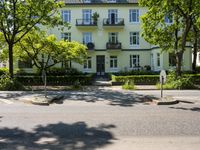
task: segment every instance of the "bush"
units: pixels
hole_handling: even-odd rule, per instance
[[[22,90],[25,90],[24,86],[19,82],[14,79],[13,80],[11,79],[7,76],[3,77],[0,79],[0,90],[5,91],[13,91],[20,90],[18,91]]]
[[[0,76],[4,75],[8,75],[9,73],[8,69],[6,68],[0,68]]]
[[[163,86],[164,89],[192,89],[196,88],[192,80],[192,77],[189,75],[184,75],[180,77],[176,78],[176,76],[175,72],[170,72],[168,76],[167,75],[167,80],[165,84]],[[158,88],[160,88],[160,84],[158,82],[157,87]]]
[[[158,75],[159,73],[160,72],[155,72],[148,70],[150,66],[145,66],[146,70],[147,71],[143,70],[135,70],[125,71],[121,71],[118,73],[116,74],[118,75],[123,76],[127,76],[130,75],[128,76],[133,75]]]
[[[155,85],[159,80],[159,75],[140,75],[124,76],[118,76],[112,75],[112,81],[114,82],[125,83],[128,79],[130,82],[130,80],[134,81],[132,82],[136,84],[141,84],[145,85],[145,84],[149,85],[153,85],[153,84]]]
[[[133,80],[127,80],[123,86],[122,85],[122,89],[129,90],[134,90],[135,88],[135,86]]]

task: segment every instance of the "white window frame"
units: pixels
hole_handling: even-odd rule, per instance
[[[130,43],[129,43],[131,47],[138,47],[140,44],[140,36],[139,32],[130,32]]]
[[[67,23],[71,23],[71,10],[62,10],[61,13],[62,14],[62,18],[63,22]]]
[[[116,0],[107,0],[108,3],[116,3]]]
[[[157,63],[156,61],[157,67],[159,67],[161,66],[160,57],[160,53],[158,53],[156,54],[157,58]]]
[[[88,43],[92,42],[92,33],[90,32],[83,32],[83,44],[87,45]]]
[[[140,55],[130,55],[130,68],[140,67]]]
[[[91,70],[92,68],[92,59],[93,58],[89,57],[88,58],[84,60],[84,62],[83,66],[84,70]]]
[[[91,3],[91,0],[83,0],[84,3]]]
[[[108,12],[108,18],[110,25],[112,21],[110,20],[112,19],[111,14],[115,14],[115,23],[118,23],[118,10],[116,9],[109,9]]]
[[[86,24],[91,24],[92,18],[92,9],[83,9],[82,11],[82,15],[83,23]]]
[[[110,68],[113,69],[117,69],[118,67],[118,60],[117,56],[110,56]]]
[[[200,51],[198,54],[198,63],[200,63]]]
[[[112,32],[108,33],[109,35],[109,43],[116,43],[114,44],[118,43],[118,32]],[[114,38],[114,42],[113,40]]]
[[[69,32],[64,32],[66,33],[61,33],[61,39],[68,40],[70,43],[71,41],[71,33]]]
[[[130,9],[129,12],[129,22],[132,23],[139,23],[140,21],[139,16],[140,18],[140,10],[138,9]],[[136,17],[134,20],[134,15]]]
[[[164,22],[167,24],[172,24],[173,22],[173,15],[171,20],[168,16],[170,15],[165,15]]]

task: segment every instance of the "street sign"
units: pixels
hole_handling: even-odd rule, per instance
[[[162,84],[166,82],[166,71],[164,70],[163,69],[160,73],[160,83],[162,83]]]

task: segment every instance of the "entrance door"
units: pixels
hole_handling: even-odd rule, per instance
[[[99,55],[97,56],[96,57],[97,71],[97,75],[105,75],[105,56],[103,55]]]

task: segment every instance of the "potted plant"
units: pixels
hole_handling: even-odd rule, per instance
[[[95,26],[96,25],[99,17],[99,15],[96,11],[95,13],[93,13],[92,17],[94,21]]]

